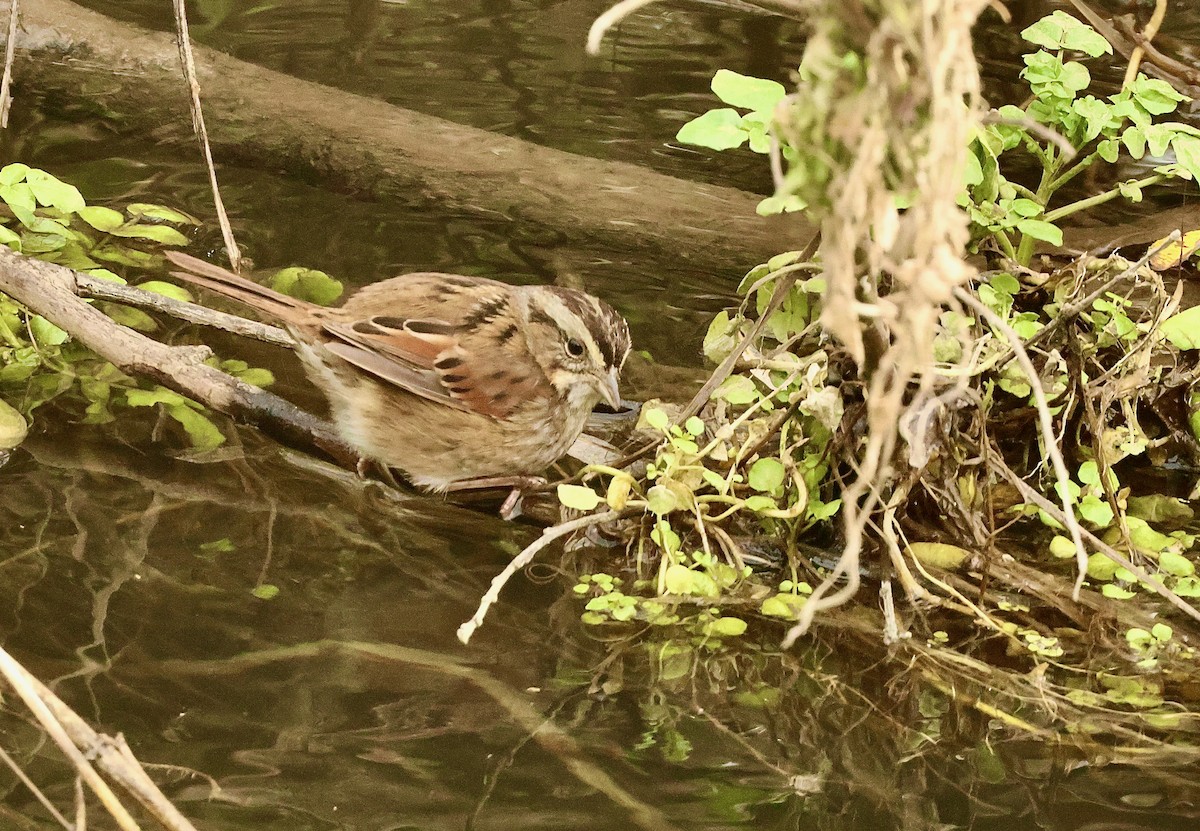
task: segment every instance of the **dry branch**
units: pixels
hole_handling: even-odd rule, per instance
[[[331,426],[274,395],[243,382],[203,363],[210,351],[204,347],[165,345],[119,325],[80,298],[79,280],[87,278],[63,267],[26,257],[0,245],[0,290],[72,335],[76,340],[124,371],[150,379],[244,423],[254,424],[281,443],[315,451],[348,467],[357,464],[358,455],[335,434]]]

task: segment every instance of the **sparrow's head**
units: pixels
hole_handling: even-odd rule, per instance
[[[525,312],[527,323],[526,334],[530,350],[557,392],[573,404],[590,410],[600,399],[614,409],[620,409],[619,375],[630,349],[630,336],[626,320],[609,305],[581,291],[551,286],[530,287],[526,296]]]

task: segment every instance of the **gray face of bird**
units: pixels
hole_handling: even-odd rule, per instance
[[[573,405],[590,409],[600,399],[615,409],[620,409],[618,378],[630,348],[628,325],[621,315],[605,303],[583,292],[555,287],[529,287],[525,296],[526,336],[530,350],[558,393]]]

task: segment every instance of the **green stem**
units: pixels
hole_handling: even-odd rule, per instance
[[[998,230],[994,232],[994,236],[1000,246],[1001,250],[1007,258],[1016,261],[1017,255],[1010,238],[1006,232],[1002,230]]]
[[[1056,157],[1053,147],[1048,147],[1041,178],[1033,200],[1043,207],[1048,203],[1050,196],[1053,192],[1051,185],[1058,175],[1060,167],[1060,157]],[[1015,261],[1022,266],[1027,266],[1032,258],[1036,241],[1034,237],[1022,233],[1016,252]]]
[[[1093,164],[1099,156],[1099,150],[1093,152],[1081,159],[1056,178],[1049,184],[1048,189],[1047,197],[1051,196],[1059,189]]]
[[[1053,223],[1067,216],[1105,203],[1121,195],[1120,188],[1114,188],[1101,194],[1066,205],[1047,214],[1042,218],[1046,221]],[[1168,177],[1164,174],[1155,174],[1133,183],[1137,188],[1142,188],[1162,182]]]

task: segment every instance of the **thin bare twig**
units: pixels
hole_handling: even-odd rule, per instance
[[[19,0],[10,0],[8,26],[3,75],[0,81],[0,128],[6,128],[8,123],[8,115],[12,100],[11,91],[12,70],[15,53],[15,46],[19,15]]]
[[[240,272],[241,253],[234,239],[232,229],[219,190],[215,168],[200,101],[200,90],[191,45],[184,0],[173,0],[176,23],[177,43],[181,62],[188,88],[194,130],[200,143],[204,160],[208,173],[216,211],[227,255],[233,272]]]
[[[1014,356],[1025,373],[1036,404],[1042,436],[1043,455],[1051,462],[1056,479],[1066,526],[1075,545],[1078,570],[1072,596],[1077,602],[1087,571],[1088,552],[1083,542],[1082,531],[1074,512],[1071,495],[1068,485],[1071,479],[1056,438],[1048,401],[1039,376],[1018,334],[999,316],[969,292],[959,287],[954,288],[955,299],[971,309],[1004,335],[1014,352]]]
[[[615,519],[622,515],[617,511],[609,511],[599,514],[589,515],[555,525],[545,529],[540,537],[518,554],[492,581],[473,616],[459,627],[456,633],[458,638],[462,643],[467,644],[474,633],[482,624],[490,607],[498,600],[500,592],[511,577],[531,562],[536,554],[551,543],[578,530]]]
[[[182,301],[162,295],[76,272],[75,281],[79,294],[90,298],[115,302],[134,307],[156,311],[174,318],[226,331],[237,335],[288,348],[295,347],[295,341],[284,329]]]
[[[1144,43],[1148,44],[1152,41],[1158,32],[1167,11],[1168,0],[1157,0],[1155,9],[1143,33]],[[1141,62],[1146,52],[1145,45],[1139,44],[1134,48],[1128,63],[1122,85],[1122,89],[1129,88],[1134,81],[1139,70]]]
[[[35,679],[14,659],[0,647],[0,673],[33,714],[46,732],[76,769],[79,775],[97,796],[123,831],[140,831],[138,824],[89,761],[71,739],[62,725],[38,693]]]
[[[75,831],[75,827],[62,815],[52,803],[9,754],[0,747],[0,759],[12,770],[14,774],[46,809],[59,824],[67,831]]]

